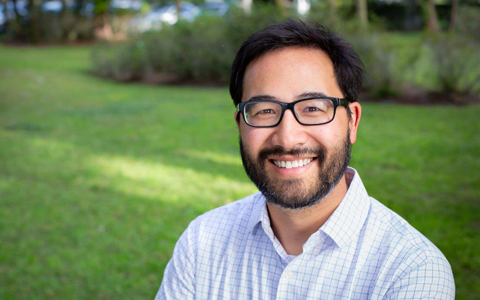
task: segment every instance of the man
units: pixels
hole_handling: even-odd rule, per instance
[[[442,254],[434,245],[399,216],[368,195],[357,172],[348,166],[351,144],[355,143],[362,110],[357,98],[361,86],[362,62],[348,43],[321,27],[312,27],[292,20],[267,28],[249,37],[238,52],[232,67],[230,91],[237,108],[235,119],[239,128],[241,154],[245,171],[261,192],[203,214],[191,223],[176,245],[173,256],[165,271],[164,278],[156,299],[454,299],[455,288],[450,265]]]

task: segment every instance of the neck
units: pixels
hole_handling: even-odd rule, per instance
[[[330,217],[341,202],[345,195],[348,189],[345,177],[345,174],[337,185],[327,196],[314,206],[299,210],[285,209],[269,203],[267,205],[272,228],[274,233],[288,254],[297,255],[303,253],[303,245],[313,233],[315,233]]]

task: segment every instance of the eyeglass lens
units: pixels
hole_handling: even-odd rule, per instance
[[[294,106],[294,112],[297,118],[301,123],[311,125],[326,123],[331,121],[334,116],[334,105],[332,100],[328,99],[309,99],[296,103]],[[251,102],[253,103],[246,103],[244,112],[247,123],[254,126],[272,126],[278,123],[282,115],[282,105],[274,102]]]

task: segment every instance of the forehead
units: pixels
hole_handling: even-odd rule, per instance
[[[252,97],[266,95],[276,98],[280,101],[285,102],[291,102],[297,99],[299,95],[307,93],[322,93],[329,96],[336,97],[343,97],[336,80],[333,64],[327,54],[321,50],[313,48],[283,48],[266,53],[250,63],[245,71],[242,101],[246,101]]]

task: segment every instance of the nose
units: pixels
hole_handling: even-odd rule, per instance
[[[298,122],[293,114],[292,110],[286,110],[280,123],[275,127],[272,136],[272,143],[276,146],[281,146],[286,149],[293,149],[302,146],[307,143],[308,136],[306,132],[306,127]]]

